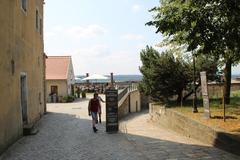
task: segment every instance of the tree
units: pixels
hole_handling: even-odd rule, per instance
[[[160,3],[161,3],[159,7],[154,7],[151,11],[156,13],[152,21],[148,22],[147,25],[154,25],[157,29],[157,33],[162,33],[170,42],[174,42],[180,45],[187,45],[187,51],[195,51],[199,54],[203,54],[212,55],[222,60],[225,65],[225,70],[224,68],[225,76],[225,90],[224,95],[226,99],[226,103],[229,103],[231,79],[231,66],[238,63],[240,59],[240,53],[239,55],[240,47],[240,0],[161,0]]]
[[[219,81],[220,78],[218,72],[219,74],[219,70],[218,67],[219,63],[217,59],[213,56],[205,55],[201,54],[196,57],[195,67],[196,69],[196,73],[195,77],[197,84],[195,87],[196,91],[200,86],[201,85],[200,72],[202,71],[206,71],[207,75],[207,80],[210,81]],[[193,59],[191,58],[187,60],[190,67],[188,68],[190,68],[188,72],[191,84],[193,81],[193,74],[192,72],[193,64],[190,59]],[[193,87],[189,84],[188,83],[187,90],[189,91],[183,98],[183,100],[185,100],[194,93]]]
[[[140,71],[144,77],[140,83],[139,87],[140,91],[147,95],[151,96],[153,100],[168,101],[169,97],[177,95],[178,96],[177,100],[179,103],[182,99],[185,99],[190,96],[193,92],[192,83],[193,85],[193,77],[192,70],[193,66],[188,54],[184,57],[185,56],[178,56],[181,50],[177,50],[173,49],[160,53],[151,47],[147,46],[140,53],[142,64]],[[218,70],[217,65],[217,61],[211,56],[199,55],[196,60],[196,77],[198,84],[198,88],[200,85],[200,71],[206,71],[207,73],[208,80],[217,80],[217,74]],[[190,92],[184,97],[182,97],[183,90],[187,90]],[[183,55],[183,53],[180,54]]]
[[[175,58],[172,50],[166,51],[160,54],[159,53],[159,52],[155,50],[151,47],[147,46],[146,49],[143,49],[140,54],[142,63],[142,67],[140,67],[140,71],[143,75],[143,78],[139,85],[140,91],[146,94],[151,96],[153,100],[155,100],[168,101],[169,97],[171,97],[175,95],[178,95],[179,99],[181,99],[182,92],[186,87],[186,86],[189,82],[187,76],[188,76],[187,71],[189,67],[189,65],[180,59]]]

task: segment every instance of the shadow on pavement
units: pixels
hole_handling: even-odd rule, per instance
[[[83,115],[74,115],[50,112],[41,119],[37,125],[39,129],[39,133],[34,136],[23,137],[8,149],[0,158],[0,160],[12,160],[10,159],[18,160],[43,160],[47,159],[56,160],[84,160],[88,159],[95,160],[109,160],[113,159],[120,160],[144,160],[149,159],[154,160],[169,159],[174,158],[179,160],[184,159],[228,159],[226,160],[234,159],[238,159],[240,158],[233,155],[215,148],[211,147],[196,145],[192,145],[157,139],[137,135],[125,134],[120,132],[116,134],[107,134],[105,131],[105,123],[98,125],[99,132],[97,134],[92,132],[91,124],[91,120]]]
[[[139,116],[139,115],[148,113],[150,111],[147,109],[145,109],[139,112],[131,113],[127,115],[122,117],[120,121],[121,122],[122,121],[126,121],[131,120]]]

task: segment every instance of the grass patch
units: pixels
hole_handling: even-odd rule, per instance
[[[232,93],[231,98],[231,103],[228,105],[226,105],[226,120],[224,123],[223,118],[223,107],[221,103],[221,99],[210,99],[210,108],[211,118],[209,119],[205,119],[204,116],[204,111],[202,101],[202,99],[198,99],[197,104],[199,113],[192,113],[192,100],[188,100],[184,102],[182,108],[179,103],[173,102],[172,101],[169,105],[171,108],[179,112],[180,112],[190,118],[198,121],[208,126],[212,127],[216,127],[230,132],[234,132],[240,136],[240,92],[236,92],[238,93]]]

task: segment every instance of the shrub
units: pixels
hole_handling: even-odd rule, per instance
[[[82,98],[86,98],[86,92],[84,91],[80,94],[82,94]]]
[[[68,102],[66,103],[70,102],[73,102],[75,98],[74,97],[74,96],[69,95],[64,97],[63,98],[63,102]]]

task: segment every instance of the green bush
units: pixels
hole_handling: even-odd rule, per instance
[[[75,98],[74,97],[74,96],[69,95],[64,97],[63,98],[63,102],[67,103],[65,102],[69,103],[67,102],[73,102]]]
[[[80,94],[82,94],[82,98],[86,98],[86,92],[84,91]]]

